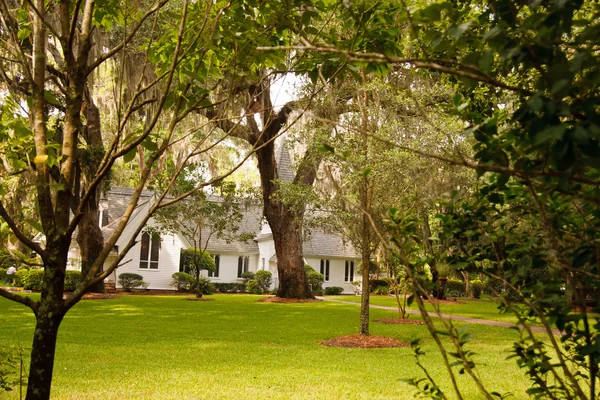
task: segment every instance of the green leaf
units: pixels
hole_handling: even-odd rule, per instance
[[[335,153],[335,149],[331,146],[328,144],[322,144],[319,146],[319,150],[323,152],[334,154]]]
[[[567,124],[560,124],[558,125],[554,125],[547,128],[538,133],[535,137],[535,145],[540,145],[552,140],[558,141],[562,139],[565,133],[567,128]]]
[[[123,159],[125,163],[128,163],[132,161],[135,157],[137,152],[137,148],[135,147],[128,152],[124,155]]]

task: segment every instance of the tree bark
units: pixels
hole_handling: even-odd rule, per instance
[[[35,311],[36,317],[36,327],[33,339],[26,400],[45,400],[50,398],[51,387],[58,330],[64,316],[63,305],[64,282],[66,266],[68,245],[64,245],[66,241],[64,237],[56,237],[57,240],[49,239],[49,248],[57,249],[54,255],[49,257],[44,269],[44,282],[38,307]]]
[[[442,283],[439,279],[439,274],[436,268],[436,264],[435,255],[432,244],[431,239],[431,231],[429,223],[429,216],[426,210],[423,215],[423,245],[424,243],[425,254],[431,257],[431,261],[429,264],[431,269],[433,288],[433,297],[441,300],[444,296],[445,285],[445,280],[443,283],[444,287],[441,287]],[[439,282],[439,285],[436,284]]]
[[[279,280],[279,285],[277,293],[277,297],[288,298],[313,298],[304,267],[302,231],[302,221],[295,219],[295,216],[284,212],[285,216],[271,225],[277,258],[277,264]],[[265,205],[265,209],[273,205]]]

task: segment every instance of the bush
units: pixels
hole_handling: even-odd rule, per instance
[[[340,295],[345,290],[341,287],[336,286],[332,286],[330,287],[326,287],[325,290],[325,294],[328,295]]]
[[[257,280],[251,279],[246,283],[246,291],[251,294],[261,294],[262,292],[261,288],[260,288],[258,283]]]
[[[212,284],[216,291],[223,293],[229,293],[244,292],[246,288],[246,285],[242,283],[214,283]]]
[[[447,295],[459,297],[462,296],[466,296],[466,288],[465,284],[462,280],[454,279],[451,278],[446,281],[445,292]]]
[[[142,276],[138,274],[134,273],[123,273],[118,276],[118,282],[121,287],[126,291],[130,291],[134,288],[138,287],[142,287],[145,283]]]
[[[255,279],[259,288],[261,291],[261,293],[267,293],[273,281],[272,277],[272,273],[270,271],[262,270],[258,270],[255,275]]]
[[[484,290],[483,288],[484,293],[496,296],[502,294],[504,290],[503,283],[502,281],[497,279],[487,277],[483,283],[484,285]]]
[[[390,292],[390,288],[386,286],[377,286],[372,292],[372,294],[377,295],[388,295]]]
[[[28,290],[34,290],[39,291],[42,289],[43,279],[44,272],[43,269],[21,269],[16,271],[15,277],[17,286],[20,286]]]
[[[195,286],[195,278],[189,274],[182,272],[177,272],[172,275],[172,279],[171,285],[178,291],[187,292],[192,291]]]
[[[389,291],[389,282],[385,280],[378,279],[374,279],[369,282],[369,285],[370,293],[375,293],[375,290],[378,290],[379,287],[384,287],[388,288],[388,293]]]
[[[197,292],[198,292],[203,295],[209,295],[213,294],[215,290],[214,287],[208,278],[204,277],[201,276],[199,279],[199,283]],[[194,284],[194,289],[196,289],[195,285]]]
[[[8,268],[0,268],[0,284],[3,284],[6,278],[6,272]]]
[[[484,288],[484,283],[480,280],[472,280],[470,284],[471,289],[473,297],[477,299],[479,299],[482,293]]]
[[[250,271],[249,271],[242,273],[242,274],[241,278],[243,279],[246,284],[248,280],[254,280],[255,278],[255,273]]]
[[[193,276],[195,276],[197,270],[216,271],[216,265],[213,259],[208,252],[192,248],[189,249],[185,249],[181,251],[180,260],[180,267],[184,272],[188,273]]]
[[[72,270],[67,270],[66,272],[65,281],[65,285],[64,289],[67,291],[72,291],[76,290],[77,285],[79,282],[81,277],[81,273],[80,271]]]
[[[305,269],[310,288],[312,293],[315,294],[318,292],[322,293],[322,285],[324,281],[324,276],[312,268],[313,267],[305,263]]]

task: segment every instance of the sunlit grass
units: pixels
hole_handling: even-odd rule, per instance
[[[411,348],[387,349],[343,349],[320,346],[319,342],[336,336],[358,333],[359,307],[333,303],[273,304],[255,302],[260,297],[248,295],[216,295],[213,302],[189,302],[178,297],[130,296],[108,300],[83,300],[66,315],[59,334],[52,398],[57,399],[413,399],[416,390],[402,380],[423,375],[415,365]],[[517,332],[503,328],[472,325],[469,330],[476,338],[468,347],[480,354],[478,370],[491,389],[501,392],[511,391],[520,399],[527,386],[527,378],[506,357],[505,351],[517,337]],[[420,337],[428,354],[424,361],[430,371],[449,392],[450,383],[434,344],[423,325],[387,325],[371,322],[371,334],[393,337],[406,342]],[[33,331],[34,316],[22,306],[0,298],[0,345],[29,345]],[[464,376],[459,381],[465,389],[464,398],[481,398],[474,385]],[[395,316],[391,311],[371,310],[371,320]]]

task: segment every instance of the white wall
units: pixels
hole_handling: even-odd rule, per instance
[[[182,246],[182,242],[178,235],[169,234],[161,235],[161,245],[159,253],[159,265],[158,269],[140,269],[141,233],[137,239],[136,245],[127,253],[122,262],[122,266],[118,267],[117,273],[117,277],[122,273],[135,273],[143,276],[143,280],[149,283],[148,289],[163,290],[175,290],[170,284],[172,280],[172,274],[179,271],[180,253]],[[117,278],[117,287],[121,287],[119,286]]]
[[[220,283],[233,283],[237,282],[242,283],[242,279],[237,277],[238,267],[238,258],[248,256],[249,258],[249,264],[248,271],[255,272],[257,271],[258,261],[259,259],[258,254],[226,253],[212,252],[211,254],[218,254],[220,257],[219,272],[219,277],[209,277],[211,282]],[[202,271],[201,273],[203,277],[208,277],[208,271]]]
[[[358,260],[330,258],[324,258],[330,260],[330,266],[329,281],[325,281],[323,284],[323,288],[334,286],[342,287],[344,290],[344,294],[354,294],[354,287],[351,282],[362,280],[358,272],[357,273]],[[348,261],[354,261],[354,277],[348,281],[344,281],[345,275],[345,262]],[[307,256],[306,261],[318,272],[320,272],[320,264],[321,258],[308,258]]]

